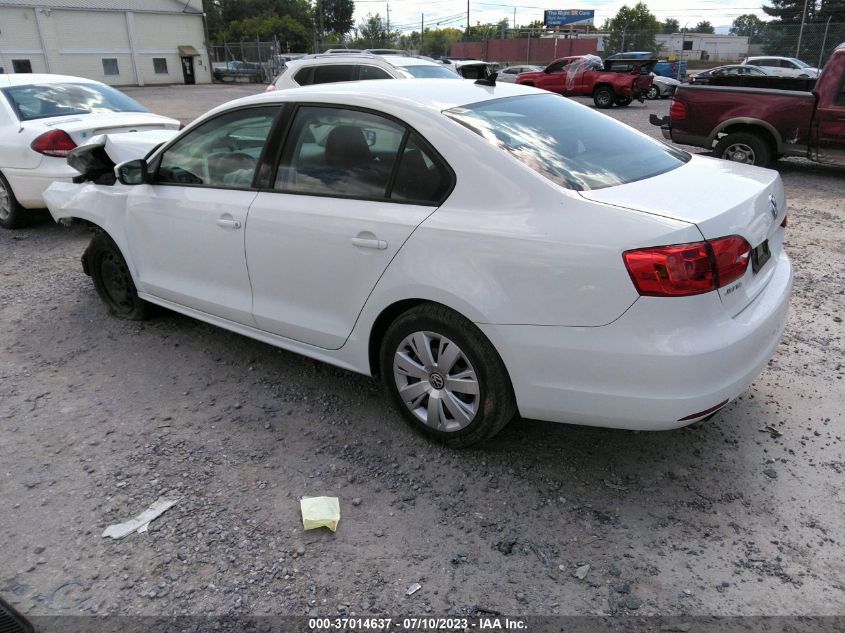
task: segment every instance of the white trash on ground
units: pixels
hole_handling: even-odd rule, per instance
[[[310,498],[301,498],[300,503],[304,530],[309,530],[321,527],[326,527],[335,533],[340,519],[340,512],[339,499],[336,497],[312,497]]]
[[[159,499],[139,515],[127,521],[107,527],[101,537],[110,537],[114,539],[120,539],[134,532],[143,533],[147,531],[150,522],[157,518],[167,510],[178,502],[178,499],[171,500]]]

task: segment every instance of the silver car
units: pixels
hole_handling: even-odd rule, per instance
[[[653,81],[646,95],[648,99],[656,99],[667,98],[673,96],[677,87],[681,82],[675,79],[651,73]]]
[[[517,65],[505,67],[499,70],[497,76],[497,81],[500,81],[510,83],[515,83],[517,77],[520,73],[529,72],[536,72],[542,70],[541,67],[533,65]]]

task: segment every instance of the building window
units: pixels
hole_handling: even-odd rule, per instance
[[[22,60],[12,60],[13,68],[13,73],[33,73],[32,69],[31,60],[27,59]]]
[[[120,74],[118,64],[118,60],[114,58],[103,58],[102,60],[104,75],[109,76],[115,76]]]
[[[155,74],[169,74],[166,58],[153,58],[153,62],[154,70]]]

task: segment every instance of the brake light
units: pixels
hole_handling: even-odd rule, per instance
[[[64,130],[54,130],[37,137],[31,144],[31,149],[36,152],[45,155],[55,157],[66,157],[70,151],[78,146]]]
[[[687,116],[687,109],[686,104],[676,99],[672,101],[670,108],[670,118],[674,120],[684,120]]]
[[[272,92],[276,91],[276,87],[275,84],[270,84],[265,90],[265,92]]]
[[[737,235],[694,243],[636,249],[623,253],[623,260],[638,293],[643,296],[689,296],[706,293],[724,286],[741,277],[746,271],[750,257],[750,246],[747,241]]]

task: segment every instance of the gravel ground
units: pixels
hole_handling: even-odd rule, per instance
[[[480,607],[510,614],[728,615],[845,613],[844,441],[845,171],[789,159],[779,164],[789,199],[788,249],[797,269],[792,310],[783,343],[768,368],[745,394],[704,425],[668,432],[643,434],[519,420],[481,449],[459,452],[429,444],[400,423],[372,380],[300,357],[167,311],[144,325],[109,319],[78,259],[91,236],[84,227],[62,228],[44,218],[26,230],[0,233],[0,493],[5,511],[0,512],[0,593],[26,614],[461,614]],[[160,113],[187,120],[215,104],[256,91],[255,86],[133,89],[126,91]],[[342,515],[338,532],[302,532],[298,504],[301,495],[339,495]],[[114,541],[100,536],[106,526],[133,517],[160,497],[180,499],[144,533]],[[647,114],[667,111],[667,101],[612,110],[610,114],[655,135]],[[407,597],[413,582],[422,589]]]

